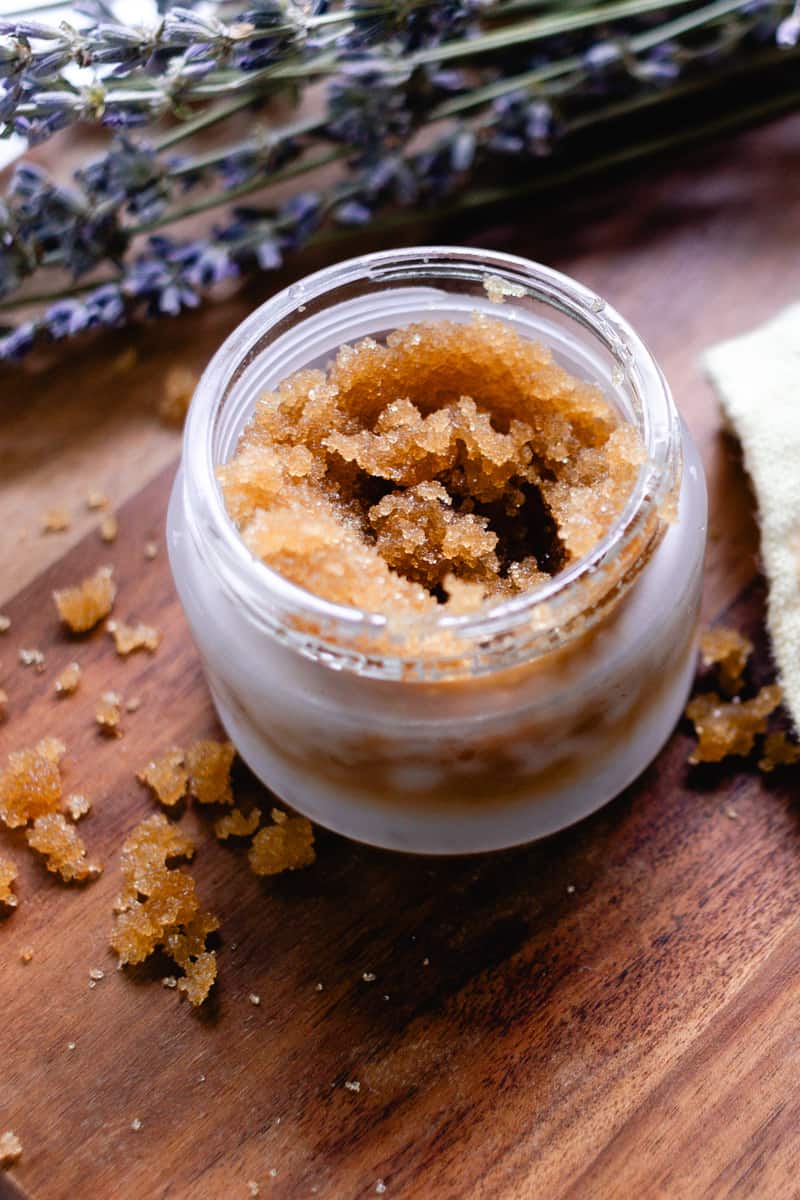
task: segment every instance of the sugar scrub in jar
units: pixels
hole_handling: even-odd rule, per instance
[[[654,759],[682,712],[693,676],[706,523],[706,494],[701,464],[658,366],[633,329],[597,295],[555,271],[513,256],[467,248],[431,247],[370,254],[318,272],[271,298],[234,331],[208,365],[191,403],[167,522],[171,566],[221,720],[244,760],[278,797],[323,826],[376,846],[426,853],[458,853],[503,848],[551,833],[594,811],[632,781]]]

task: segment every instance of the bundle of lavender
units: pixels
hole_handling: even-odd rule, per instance
[[[149,24],[135,27],[117,20],[113,0],[85,0],[74,23],[8,17],[0,22],[0,115],[5,135],[22,134],[32,148],[71,127],[93,127],[108,138],[67,181],[57,181],[28,157],[17,165],[0,208],[0,358],[17,361],[40,341],[60,340],[89,329],[196,306],[223,281],[256,269],[273,270],[303,244],[357,227],[375,229],[402,214],[441,213],[551,186],[554,182],[675,145],[707,142],[722,131],[791,107],[800,100],[794,74],[800,36],[800,8],[782,0],[404,0],[247,0],[160,6]],[[325,165],[324,186],[307,186]]]

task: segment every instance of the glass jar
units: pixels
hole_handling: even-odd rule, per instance
[[[370,254],[315,273],[265,302],[232,333],[209,363],[192,400],[168,516],[168,547],[175,580],[222,723],[246,763],[282,800],[325,827],[377,846],[426,853],[458,853],[502,848],[551,833],[583,817],[616,795],[648,765],[669,736],[686,702],[694,671],[706,521],[706,494],[701,462],[658,366],[633,329],[599,297],[564,275],[514,256],[468,248],[428,247]],[[286,580],[250,554],[226,512],[214,471],[232,455],[257,397],[302,367],[325,365],[340,344],[430,317],[467,321],[476,309],[514,323],[519,332],[547,344],[568,371],[598,384],[640,432],[648,453],[625,509],[591,552],[537,588],[472,614],[435,616],[454,653],[409,657],[386,650],[386,617],[331,603]]]

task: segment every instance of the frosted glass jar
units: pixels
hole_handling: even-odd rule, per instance
[[[560,273],[512,256],[468,248],[429,247],[370,254],[318,272],[275,296],[244,321],[216,352],[193,397],[168,516],[168,546],[174,577],[222,723],[248,765],[279,797],[312,820],[353,838],[384,847],[427,853],[457,853],[503,848],[551,833],[594,811],[626,786],[648,765],[670,734],[685,703],[693,675],[706,523],[706,492],[701,464],[658,366],[632,328],[598,296]],[[340,344],[433,316],[466,322],[476,308],[513,322],[521,333],[546,343],[569,371],[598,383],[640,431],[649,455],[625,509],[595,550],[540,587],[477,615],[435,616],[458,653],[415,660],[386,651],[385,617],[331,604],[291,583],[251,556],[227,515],[214,470],[231,455],[258,395],[301,367],[324,364]],[[503,304],[489,299],[485,284],[490,275],[509,285]]]

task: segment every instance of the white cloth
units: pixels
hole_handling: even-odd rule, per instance
[[[762,554],[769,587],[768,626],[785,703],[796,728],[800,733],[800,303],[786,310],[756,330],[710,349],[704,356],[704,364],[718,393],[723,411],[742,444],[745,464],[752,480],[759,508]]]

